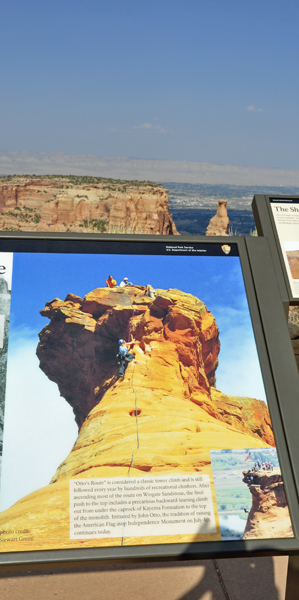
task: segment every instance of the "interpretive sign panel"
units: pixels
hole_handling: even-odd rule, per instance
[[[7,376],[4,398],[4,430],[0,506],[0,560],[9,564],[37,560],[41,561],[101,558],[119,559],[130,558],[224,555],[228,552],[290,552],[298,547],[296,517],[298,510],[297,490],[288,456],[293,442],[285,439],[279,415],[279,391],[273,384],[267,346],[258,315],[258,302],[249,267],[251,254],[243,239],[214,240],[166,237],[88,237],[61,239],[55,234],[55,239],[1,239],[2,269],[12,271]],[[284,316],[276,317],[277,343],[283,339]],[[279,301],[279,293],[270,284],[270,294]]]
[[[259,234],[268,237],[273,257],[276,271],[281,270],[284,278],[289,301],[295,304],[299,302],[299,197],[274,197],[259,195],[255,195],[253,202],[253,209]],[[282,277],[278,273],[278,279]]]

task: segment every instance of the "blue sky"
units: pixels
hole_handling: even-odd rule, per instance
[[[153,0],[149,2],[134,0],[54,0],[50,3],[43,0],[11,0],[1,6],[1,90],[0,151],[66,152],[70,154],[92,154],[98,156],[114,156],[123,155],[136,158],[199,161],[265,167],[298,169],[298,3],[293,0],[253,0],[249,3],[232,0]]]

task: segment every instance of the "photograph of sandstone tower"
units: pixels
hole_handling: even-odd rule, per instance
[[[286,251],[286,253],[291,273],[293,279],[299,279],[299,248],[296,250],[290,250]]]
[[[1,483],[0,552],[27,550],[130,545],[220,540],[221,536],[213,478],[210,450],[273,448],[275,443],[260,370],[239,257],[233,247],[230,255],[225,255],[220,246],[217,255],[117,254],[82,255],[18,253],[14,255],[11,310],[11,342],[9,347],[5,412],[3,466]],[[191,490],[196,477],[201,477],[207,487],[207,503],[211,494],[210,511],[216,527],[204,532],[200,525],[193,533],[177,533],[171,527],[167,535],[147,530],[139,535],[126,535],[70,538],[70,481],[81,484],[133,479],[136,490],[136,481],[161,483],[165,477],[180,483],[184,479]],[[127,361],[122,373],[120,351],[123,340],[132,359]],[[157,516],[162,501],[168,496],[162,492],[155,500]],[[174,504],[173,523],[185,511]],[[108,507],[103,505],[103,529],[107,526]],[[74,420],[79,431],[74,433]]]

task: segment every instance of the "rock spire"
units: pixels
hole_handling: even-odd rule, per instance
[[[211,219],[206,232],[206,236],[228,236],[229,224],[229,218],[227,212],[226,206],[227,204],[227,200],[222,199],[218,200],[218,205],[216,215],[213,217]]]

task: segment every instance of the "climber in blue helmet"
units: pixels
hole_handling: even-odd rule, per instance
[[[130,342],[125,342],[125,340],[121,339],[118,340],[119,348],[119,352],[117,356],[120,365],[119,372],[119,376],[124,378],[124,374],[127,363],[131,362],[134,359],[135,355],[129,352],[128,348],[135,343],[135,339]]]

